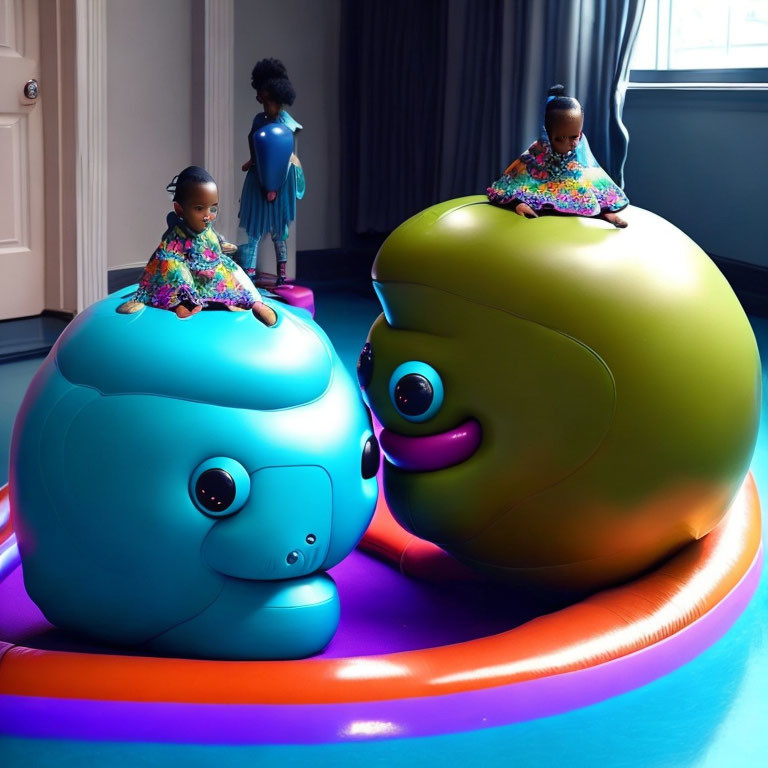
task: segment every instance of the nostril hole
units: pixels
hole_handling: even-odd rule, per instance
[[[289,565],[295,564],[299,559],[299,553],[296,551],[292,551],[287,555],[286,560]]]
[[[311,545],[315,543],[317,539],[315,535],[313,534],[308,534],[306,538],[306,542]]]

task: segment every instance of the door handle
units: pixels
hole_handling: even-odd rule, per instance
[[[25,85],[23,91],[25,98],[29,100],[36,100],[39,95],[39,86],[38,81],[34,79],[29,79]]]

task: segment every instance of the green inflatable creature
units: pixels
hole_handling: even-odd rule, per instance
[[[603,221],[558,215],[529,220],[489,204],[484,197],[469,197],[434,206],[406,221],[384,242],[373,267],[374,284],[385,311],[373,326],[357,367],[366,398],[383,427],[384,489],[390,509],[404,528],[439,545],[465,563],[506,580],[570,590],[592,590],[633,577],[686,544],[707,534],[723,517],[747,473],[756,438],[760,404],[760,363],[754,336],[740,304],[718,269],[693,241],[666,220],[639,208],[627,209],[628,229],[618,230]]]

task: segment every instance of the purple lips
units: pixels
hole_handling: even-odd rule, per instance
[[[432,471],[446,468],[461,463],[473,455],[481,442],[482,432],[480,424],[473,418],[457,427],[443,433],[424,436],[405,436],[383,428],[380,437],[380,445],[387,459],[398,468],[409,471]]]

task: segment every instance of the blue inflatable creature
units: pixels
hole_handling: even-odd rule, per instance
[[[322,330],[301,310],[279,305],[277,325],[267,328],[250,313],[209,310],[182,321],[172,312],[147,307],[132,316],[115,312],[131,288],[94,304],[70,324],[32,381],[14,427],[11,466],[11,504],[27,591],[52,624],[106,641],[179,656],[231,659],[299,658],[321,651],[331,640],[339,621],[339,599],[334,581],[324,572],[352,551],[368,525],[376,503],[379,448],[357,388]]]

